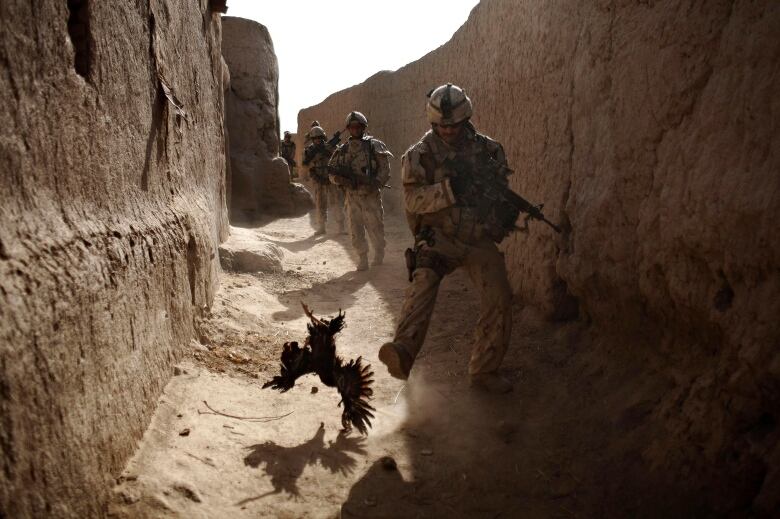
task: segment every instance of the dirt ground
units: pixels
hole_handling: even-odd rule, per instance
[[[643,462],[642,453],[656,433],[646,416],[667,384],[662,378],[637,377],[644,359],[630,348],[616,348],[610,359],[597,355],[584,323],[549,324],[532,309],[515,305],[513,338],[503,371],[516,385],[509,395],[488,396],[469,389],[466,373],[471,333],[479,308],[465,275],[457,272],[444,281],[425,347],[407,384],[390,377],[376,356],[380,345],[391,337],[407,283],[402,251],[409,244],[408,231],[400,221],[387,224],[388,246],[385,265],[356,273],[348,235],[314,236],[309,217],[276,221],[248,231],[284,249],[283,274],[225,274],[211,314],[202,322],[202,335],[167,386],[147,434],[117,484],[109,511],[112,517],[366,517],[621,517],[696,516],[696,503],[672,488]],[[310,375],[285,395],[260,386],[277,371],[282,342],[304,339],[306,319],[299,302],[305,301],[317,315],[334,315],[340,308],[346,312],[347,327],[336,343],[343,357],[363,356],[374,366],[376,419],[368,436],[341,433],[338,393]]]

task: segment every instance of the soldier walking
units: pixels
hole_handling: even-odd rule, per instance
[[[346,117],[346,127],[350,134],[349,139],[338,147],[329,161],[330,181],[344,187],[346,195],[346,208],[352,244],[359,256],[357,270],[362,271],[368,269],[368,244],[365,237],[367,232],[374,252],[372,265],[379,265],[383,262],[385,247],[383,212],[380,189],[390,178],[390,168],[389,159],[392,155],[383,142],[376,139],[366,133],[367,119],[361,112],[353,111]]]
[[[403,155],[402,162],[402,176],[406,214],[415,235],[415,249],[410,251],[414,267],[411,284],[407,290],[394,340],[381,346],[379,357],[393,377],[406,379],[423,344],[431,318],[441,280],[457,268],[465,269],[480,296],[481,309],[476,327],[469,367],[471,385],[496,393],[511,392],[512,384],[497,372],[508,346],[512,327],[511,296],[503,255],[496,246],[507,234],[501,229],[495,229],[477,217],[475,207],[481,205],[467,196],[475,196],[468,181],[456,173],[458,166],[471,166],[477,172],[483,160],[506,166],[504,150],[499,143],[477,132],[469,120],[472,114],[472,103],[461,88],[449,83],[434,89],[429,95],[426,111],[432,128]],[[500,180],[506,185],[505,175]]]
[[[296,145],[291,139],[291,135],[289,131],[284,131],[284,137],[280,144],[280,156],[284,158],[288,164],[289,173],[291,178],[296,178],[295,169],[296,163],[295,159]]]
[[[312,142],[305,148],[304,153],[303,165],[308,167],[309,176],[312,180],[314,188],[314,196],[316,216],[316,228],[315,235],[320,235],[326,233],[326,224],[328,212],[337,225],[339,234],[343,234],[345,230],[344,215],[344,192],[342,188],[330,182],[328,174],[328,162],[337,145],[340,133],[336,132],[332,140],[325,142],[326,132],[319,125],[311,128],[308,134]]]

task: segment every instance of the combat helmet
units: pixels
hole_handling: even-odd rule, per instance
[[[352,111],[347,115],[345,122],[345,127],[349,127],[350,123],[356,121],[363,125],[365,127],[367,127],[367,118],[360,112],[356,111]]]
[[[472,103],[463,89],[451,83],[447,83],[432,90],[428,95],[428,101],[426,105],[426,112],[429,122],[433,124],[444,125],[453,125],[468,120],[472,115]]]
[[[324,129],[319,126],[315,126],[310,129],[309,134],[309,138],[313,140],[313,139],[321,137],[321,138],[325,138],[326,137],[326,133]]]

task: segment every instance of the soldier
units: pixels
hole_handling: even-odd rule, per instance
[[[280,156],[284,158],[287,162],[291,178],[295,178],[296,176],[294,169],[296,165],[295,157],[296,149],[296,144],[291,139],[291,135],[289,131],[284,131],[284,138],[280,144]]]
[[[407,290],[394,340],[383,345],[379,352],[379,359],[386,364],[391,375],[401,379],[407,379],[415,359],[422,347],[430,321],[441,279],[458,268],[464,268],[480,295],[481,310],[477,324],[469,367],[471,385],[495,393],[511,392],[512,384],[497,372],[507,348],[511,331],[511,296],[503,256],[495,244],[506,235],[476,219],[474,205],[465,196],[471,192],[468,183],[455,172],[453,164],[476,165],[487,157],[505,166],[506,160],[502,146],[497,142],[477,132],[469,120],[472,114],[472,103],[461,88],[448,83],[435,89],[429,95],[426,111],[432,128],[403,155],[402,162],[402,176],[406,214],[415,236],[415,248],[407,253],[413,255],[412,283]]]
[[[389,159],[392,155],[384,143],[366,134],[367,119],[361,112],[353,111],[346,117],[346,127],[350,134],[350,138],[336,149],[329,163],[330,179],[332,183],[346,187],[346,207],[352,244],[359,256],[357,271],[368,270],[368,246],[365,235],[367,231],[374,253],[372,265],[379,265],[383,262],[385,245],[382,201],[380,189],[390,178],[390,168]]]
[[[303,165],[308,167],[309,176],[314,184],[314,193],[317,227],[315,235],[324,234],[328,211],[330,208],[330,214],[337,224],[339,234],[343,234],[345,230],[343,207],[344,207],[344,193],[342,188],[331,183],[328,176],[328,162],[338,142],[340,131],[336,133],[331,141],[325,142],[326,133],[320,126],[314,126],[309,132],[312,143],[305,148],[304,153]]]
[[[311,129],[320,125],[319,121],[315,120],[311,122],[310,129],[305,135],[304,138],[304,148],[309,146],[311,143]]]

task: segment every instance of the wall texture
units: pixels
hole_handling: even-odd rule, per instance
[[[233,218],[239,220],[253,220],[262,214],[283,215],[304,214],[313,204],[310,195],[302,186],[292,183],[286,162],[279,157],[278,74],[278,65],[271,38],[266,27],[254,21],[233,17],[223,17],[223,52],[230,71],[231,85],[226,97],[226,114],[228,130],[230,137],[230,154],[232,183],[230,212]]]
[[[143,433],[174,362],[193,333],[193,321],[212,300],[218,274],[217,242],[228,234],[224,184],[225,177],[220,19],[208,9],[209,1],[33,2],[10,0],[0,4],[0,239],[0,517],[100,517],[108,490]]]
[[[544,226],[532,223],[529,235],[517,233],[504,243],[513,287],[521,300],[542,306],[554,320],[578,317],[593,324],[594,333],[613,346],[636,348],[638,355],[651,355],[655,366],[673,387],[650,415],[664,422],[668,434],[646,451],[646,461],[654,466],[669,466],[700,484],[715,510],[733,510],[748,506],[770,511],[780,496],[780,455],[776,423],[780,416],[780,245],[775,224],[780,218],[780,132],[778,126],[780,79],[780,8],[773,2],[668,0],[644,2],[483,0],[449,43],[395,72],[382,72],[299,113],[299,136],[315,118],[331,131],[342,126],[344,115],[355,108],[367,114],[371,130],[398,156],[428,128],[424,116],[425,92],[449,80],[464,87],[474,100],[476,127],[505,144],[515,174],[511,186],[532,201],[545,203],[545,213],[566,228],[559,237]],[[389,207],[397,209],[400,201],[387,191]],[[392,184],[399,185],[397,161]]]

